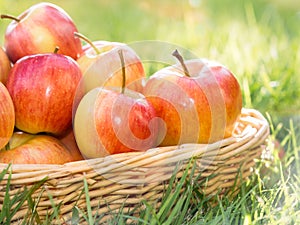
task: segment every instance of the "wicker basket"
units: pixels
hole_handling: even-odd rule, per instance
[[[84,177],[88,184],[90,203],[95,211],[104,214],[112,210],[132,208],[138,205],[142,199],[155,202],[157,206],[175,169],[178,168],[176,177],[180,178],[191,158],[195,158],[197,169],[194,176],[200,176],[200,180],[205,180],[200,191],[207,195],[212,195],[218,193],[223,193],[235,186],[233,191],[238,192],[240,180],[236,178],[247,179],[255,165],[255,160],[260,158],[269,134],[269,127],[267,121],[258,111],[251,109],[243,109],[238,125],[233,136],[212,144],[190,144],[150,149],[146,152],[142,152],[118,154],[102,158],[86,160],[59,165],[21,165],[17,164],[10,167],[11,174],[10,187],[10,196],[15,195],[23,190],[32,186],[46,177],[46,182],[31,196],[38,198],[39,203],[37,210],[42,219],[52,208],[52,203],[61,204],[60,208],[61,220],[66,222],[70,219],[72,210],[75,205],[82,209],[86,209],[86,197],[83,193],[84,187]],[[2,208],[9,175],[7,173],[0,183],[0,208]],[[28,212],[28,206],[26,201],[14,217],[15,221],[22,219]],[[0,164],[0,170],[7,168],[8,164]]]

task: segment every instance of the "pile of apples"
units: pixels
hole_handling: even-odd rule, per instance
[[[124,43],[101,40],[92,42],[79,32],[71,17],[59,6],[44,2],[33,5],[17,17],[2,14],[1,19],[12,19],[5,32],[4,46],[0,50],[0,163],[59,164],[79,160],[101,157],[111,154],[142,151],[159,146],[168,146],[189,143],[212,143],[232,135],[241,112],[242,104],[242,95],[238,81],[230,71],[222,65],[214,61],[203,59],[184,60],[178,51],[174,49],[173,56],[178,63],[164,67],[148,77],[145,73],[143,62],[134,50]]]

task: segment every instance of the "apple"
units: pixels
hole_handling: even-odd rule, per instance
[[[8,75],[11,68],[11,63],[3,47],[0,47],[0,82],[2,82],[5,86],[7,79]]]
[[[82,77],[81,72],[75,60],[68,56],[55,53],[42,53],[23,57],[15,63],[10,72],[7,82],[7,88],[10,94],[14,104],[16,120],[15,125],[19,130],[34,134],[44,132],[59,136],[64,134],[72,125],[72,113],[74,97]]]
[[[74,123],[74,130],[76,141],[81,152],[85,158],[95,158],[117,153],[121,153],[135,151],[144,151],[156,145],[156,139],[157,127],[155,121],[156,114],[154,109],[141,94],[127,89],[123,94],[116,91],[99,87],[92,90],[86,94],[80,102],[75,114]]]
[[[33,54],[54,52],[53,50],[57,45],[60,49],[60,54],[68,55],[69,56],[76,60],[81,53],[82,47],[80,39],[74,36],[74,32],[77,32],[77,28],[72,19],[64,10],[57,5],[45,2],[41,2],[33,5],[18,16],[17,18],[12,16],[2,14],[0,18],[7,18],[12,19],[11,23],[7,26],[4,43],[8,56],[12,63],[15,63],[16,61],[24,56]]]
[[[7,89],[4,85],[4,84],[0,82],[0,149],[4,147],[8,142],[13,133],[15,122],[15,114],[13,102]]]
[[[67,134],[59,138],[59,139],[63,145],[67,148],[67,150],[71,153],[73,161],[75,161],[84,160],[84,159],[80,151],[76,142],[76,141],[73,130],[72,128]]]
[[[122,87],[122,74],[120,69],[119,56],[118,51],[121,49],[124,55],[126,67],[126,87],[132,90],[137,91],[141,91],[140,84],[141,80],[145,79],[145,73],[143,65],[140,59],[134,50],[127,45],[123,43],[118,42],[102,41],[95,41],[93,42],[83,35],[79,33],[75,33],[75,36],[79,37],[87,42],[87,44],[83,46],[83,53],[77,60],[78,63],[83,75],[83,80],[85,88],[86,93],[94,88],[99,87]]]
[[[6,150],[11,149],[13,149],[25,143],[34,137],[36,136],[33,134],[26,133],[21,131],[15,131],[10,138],[7,146],[5,146]]]
[[[147,99],[154,107],[158,116],[165,122],[166,134],[163,140],[160,144],[162,146],[175,145],[187,143],[211,143],[231,135],[241,111],[242,105],[242,96],[240,87],[238,82],[234,75],[224,66],[217,62],[205,59],[193,59],[184,61],[176,50],[173,54],[179,60],[178,64],[166,67],[158,71],[151,76],[146,83],[143,92]]]
[[[5,149],[0,150],[0,163],[26,164],[62,164],[73,161],[73,157],[71,154],[58,139],[49,135],[33,135],[20,132],[15,132],[12,136],[10,142]]]
[[[73,125],[74,134],[79,148],[82,154],[86,158],[96,158],[112,154],[136,151],[143,151],[155,146],[157,143],[158,124],[155,111],[151,104],[147,101],[143,95],[137,92],[125,88],[126,71],[125,68],[124,56],[121,49],[118,53],[122,63],[122,70],[123,84],[121,88],[98,87],[91,90],[81,99],[75,113]]]

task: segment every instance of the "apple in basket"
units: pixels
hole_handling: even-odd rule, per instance
[[[63,136],[59,137],[59,139],[62,143],[68,150],[71,154],[73,158],[73,161],[85,160],[84,159],[80,151],[76,142],[76,140],[74,134],[73,129],[72,129]]]
[[[72,19],[63,9],[56,5],[49,3],[44,2],[33,5],[17,17],[2,14],[1,18],[13,19],[7,27],[5,35],[4,45],[10,60],[14,63],[21,57],[32,54],[53,52],[53,49],[57,46],[59,46],[61,54],[67,55],[75,59],[81,54],[82,48],[81,42],[79,38],[73,36],[77,29]]]
[[[6,147],[0,150],[0,163],[26,164],[63,164],[69,162],[74,161],[72,155],[57,138],[53,137],[49,135],[36,135],[20,132],[15,132],[12,136],[9,142]]]
[[[155,111],[151,104],[146,100],[142,94],[128,89],[124,85],[120,87],[111,88],[107,87],[101,87],[95,88],[87,93],[81,100],[75,113],[73,127],[75,136],[79,149],[85,158],[95,158],[105,156],[111,154],[135,151],[143,151],[157,145],[157,133],[158,125]],[[124,48],[120,48],[118,52],[121,61],[123,78],[125,80],[125,63],[122,52]]]
[[[14,106],[11,98],[7,89],[4,85],[4,84],[0,82],[0,149],[4,147],[7,144],[11,137],[13,133],[15,122],[15,115]]]
[[[4,47],[0,47],[0,82],[2,82],[5,86],[7,79],[8,75],[11,68],[11,63],[4,49],[2,48]]]
[[[166,130],[166,134],[164,139],[160,145],[163,146],[174,145],[186,143],[211,143],[231,135],[242,108],[242,97],[240,87],[238,81],[230,71],[222,65],[216,62],[204,59],[194,59],[184,61],[182,57],[176,49],[173,54],[179,61],[180,63],[161,69],[151,76],[145,85],[143,93],[147,99],[154,107],[158,116],[165,122]]]
[[[42,53],[23,57],[16,62],[10,71],[7,83],[7,88],[12,98],[15,109],[16,121],[15,126],[20,130],[34,134],[42,132],[49,133],[56,135],[63,135],[72,125],[72,118],[73,100],[82,76],[81,72],[75,60],[68,56],[55,53]]]
[[[79,33],[75,32],[75,36],[79,37],[87,42],[83,47],[83,53],[77,60],[78,64],[82,71],[83,75],[84,84],[86,92],[91,90],[96,87],[121,87],[123,82],[122,77],[122,73],[120,69],[119,56],[118,52],[121,48],[124,55],[126,66],[125,70],[126,74],[126,87],[132,90],[141,91],[140,83],[145,77],[144,68],[140,59],[134,50],[127,45],[123,43],[118,42],[102,41],[95,41],[93,42],[83,35]]]

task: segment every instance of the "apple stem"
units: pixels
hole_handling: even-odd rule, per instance
[[[92,41],[87,38],[87,37],[80,33],[76,32],[74,32],[74,35],[79,38],[85,41],[86,42],[93,48],[97,55],[101,54],[100,53],[100,52],[96,46],[92,43]]]
[[[54,53],[58,53],[59,49],[59,47],[57,45],[54,50]]]
[[[122,69],[122,88],[121,92],[123,95],[125,91],[126,75],[125,68],[125,64],[123,52],[120,48],[120,50],[118,52],[120,58]]]
[[[177,49],[172,53],[173,56],[177,58],[177,59],[180,63],[184,71],[185,76],[190,77],[189,71],[188,70],[184,62],[184,60],[180,53],[179,53]]]
[[[9,19],[14,20],[18,22],[22,21],[20,19],[16,17],[11,15],[1,14],[1,19]]]

